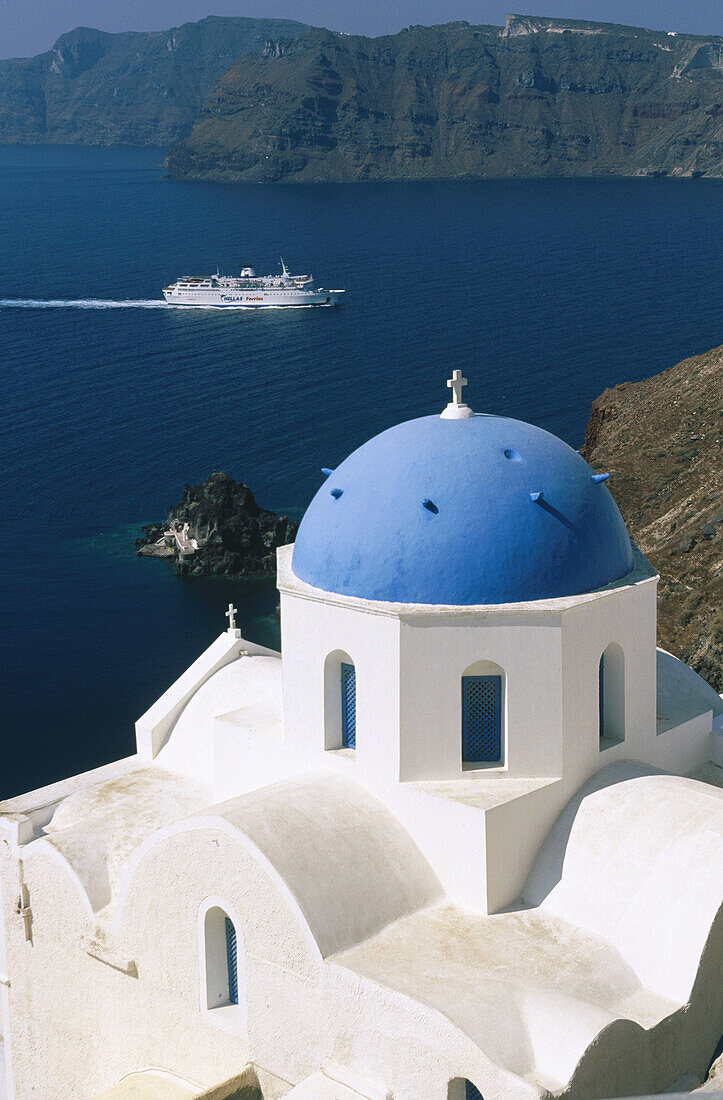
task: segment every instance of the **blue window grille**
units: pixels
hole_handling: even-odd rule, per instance
[[[602,739],[604,735],[604,720],[605,716],[604,709],[604,654],[600,657],[599,666],[598,686],[599,692],[599,737]]]
[[[462,758],[464,762],[497,763],[501,761],[502,745],[502,680],[501,676],[467,676],[462,678]]]
[[[232,1004],[238,1004],[238,981],[237,958],[237,942],[236,931],[233,922],[226,916],[225,923],[229,996],[229,1002]]]
[[[356,745],[356,689],[355,666],[351,664],[341,663],[342,742],[343,747],[355,749]]]
[[[465,1086],[465,1100],[483,1100],[482,1095],[473,1083],[466,1079]]]

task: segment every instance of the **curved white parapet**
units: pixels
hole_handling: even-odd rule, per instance
[[[243,653],[279,659],[281,654],[243,639],[239,629],[230,629],[218,637],[197,659],[163,694],[136,723],[136,738],[139,755],[152,760],[165,744],[183,710],[198,691],[212,676],[229,663],[237,660]]]
[[[706,942],[723,900],[723,791],[695,780],[653,772],[632,763],[619,763],[604,769],[579,791],[553,827],[532,870],[523,894],[524,900],[610,941],[631,966],[645,987],[681,1005],[689,999]]]
[[[141,765],[125,773],[77,791],[61,802],[44,829],[44,835],[28,846],[26,859],[49,848],[66,862],[83,889],[95,914],[114,902],[130,856],[140,843],[158,828],[199,808],[208,797],[204,788],[164,769]]]
[[[219,667],[200,685],[183,706],[157,756],[157,764],[203,782],[212,790],[218,763],[214,749],[216,720],[222,718],[235,721],[240,731],[243,719],[254,719],[253,728],[258,730],[265,739],[279,737],[282,729],[281,702],[281,660],[276,656],[259,655],[234,658]],[[245,761],[238,759],[237,768],[242,771]]]
[[[265,868],[282,892],[291,898],[303,918],[322,958],[341,951],[373,936],[387,925],[442,898],[443,891],[434,873],[406,831],[388,811],[358,785],[342,777],[326,773],[315,773],[278,783],[211,807],[153,835],[140,847],[128,864],[116,925],[122,927],[122,901],[143,858],[168,836],[181,832],[217,827],[235,837]]]
[[[656,655],[657,697],[657,730],[659,734],[676,725],[686,722],[692,717],[711,711],[715,720],[723,715],[723,700],[708,683],[692,669],[679,659],[665,650],[658,648]]]
[[[339,964],[436,1010],[472,1040],[493,1065],[541,1088],[575,1098],[662,1089],[687,1070],[703,1074],[719,1033],[723,993],[719,980],[723,958],[723,865],[723,792],[701,782],[653,772],[640,765],[624,763],[607,767],[577,793],[553,827],[528,879],[523,904],[491,916],[474,915],[446,902],[419,911],[385,928],[379,935],[336,957]],[[494,1091],[478,1070],[484,1096]]]

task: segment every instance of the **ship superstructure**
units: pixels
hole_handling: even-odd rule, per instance
[[[239,276],[228,276],[217,273],[211,276],[183,276],[163,289],[164,298],[170,305],[223,308],[245,308],[299,306],[324,306],[336,304],[345,291],[341,290],[328,290],[315,286],[312,275],[292,275],[281,258],[281,275],[258,276],[252,267],[242,267]]]

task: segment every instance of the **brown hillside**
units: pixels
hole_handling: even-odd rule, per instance
[[[626,521],[631,536],[659,572],[658,643],[689,663],[719,692],[723,692],[723,346],[684,361],[645,381],[622,384],[604,391],[593,403],[583,453],[596,470],[611,472],[610,487]]]

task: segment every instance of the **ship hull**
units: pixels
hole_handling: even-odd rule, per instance
[[[344,291],[306,290],[299,289],[259,290],[237,290],[213,288],[207,289],[177,289],[172,287],[162,291],[167,304],[182,307],[227,308],[267,308],[313,306],[329,306],[337,304]]]

